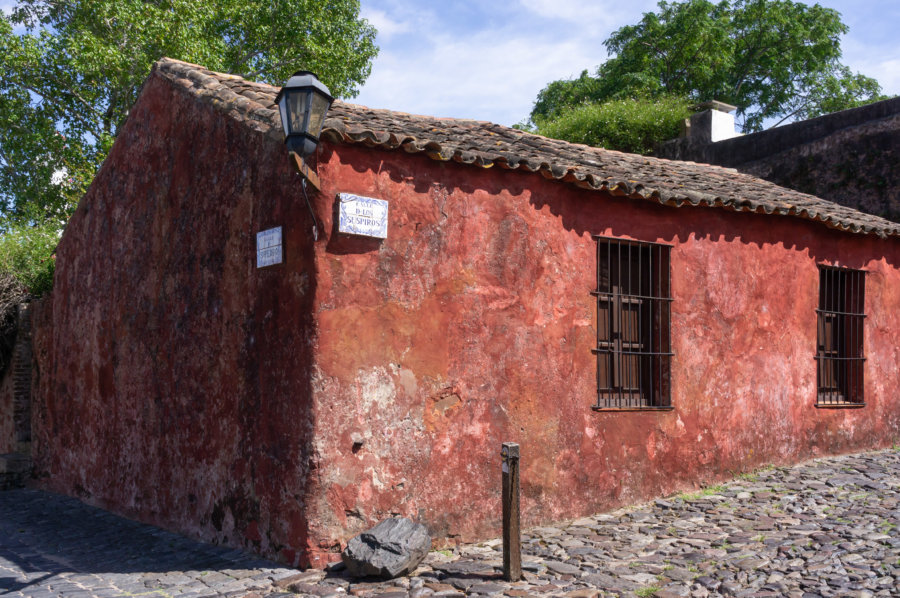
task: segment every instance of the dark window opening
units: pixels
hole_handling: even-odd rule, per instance
[[[860,270],[820,266],[819,305],[817,312],[817,406],[858,407],[864,406],[863,379],[864,364],[863,345],[865,289],[865,272]]]
[[[597,377],[598,397],[595,409],[637,409],[670,408],[670,303],[669,246],[597,237],[597,287],[594,294],[597,300],[597,344],[594,350],[597,360]]]

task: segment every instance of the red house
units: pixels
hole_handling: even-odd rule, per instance
[[[443,542],[496,535],[500,519],[500,444],[521,443],[524,525],[560,520],[702,485],[766,464],[888,445],[900,436],[900,245],[897,224],[720,167],[650,158],[552,140],[489,123],[415,116],[335,102],[313,163],[322,185],[306,199],[283,144],[274,88],[165,58],[156,65],[113,148],[58,244],[55,291],[33,314],[37,384],[32,405],[34,466],[45,486],[105,508],[208,540],[239,546],[292,563],[317,565],[334,558],[344,540],[394,512],[421,521]],[[386,222],[385,234],[355,230],[347,216]]]

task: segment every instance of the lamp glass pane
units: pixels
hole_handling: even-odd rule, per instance
[[[305,90],[299,91],[288,91],[285,95],[287,99],[289,114],[289,134],[303,133],[305,129],[305,121],[307,114],[309,91]]]
[[[278,104],[279,108],[279,112],[283,128],[284,135],[286,136],[290,133],[289,128],[289,123],[287,113],[287,95],[283,94],[279,100]]]
[[[324,119],[326,113],[329,107],[329,100],[324,96],[317,94],[313,94],[312,101],[312,105],[310,111],[310,119],[308,133],[315,138],[318,139]]]

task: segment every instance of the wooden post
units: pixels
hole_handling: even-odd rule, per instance
[[[310,169],[304,158],[294,152],[290,152],[290,154],[293,159],[298,172],[319,192],[321,189],[321,183],[316,171]]]
[[[502,477],[503,569],[504,579],[508,581],[517,581],[522,578],[521,559],[521,549],[519,499],[519,460],[520,452],[518,443],[505,442],[502,446],[501,452],[502,460]]]

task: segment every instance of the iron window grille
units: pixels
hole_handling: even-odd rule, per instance
[[[819,265],[819,307],[817,311],[817,407],[864,407],[864,384],[863,375],[865,358],[863,352],[865,288],[865,271]]]
[[[597,402],[594,409],[607,410],[671,409],[670,396],[670,361],[673,354],[670,350],[670,311],[672,299],[670,295],[670,245],[638,242],[595,236],[597,243],[597,286],[593,294],[597,303],[597,343],[593,351],[597,360]]]

